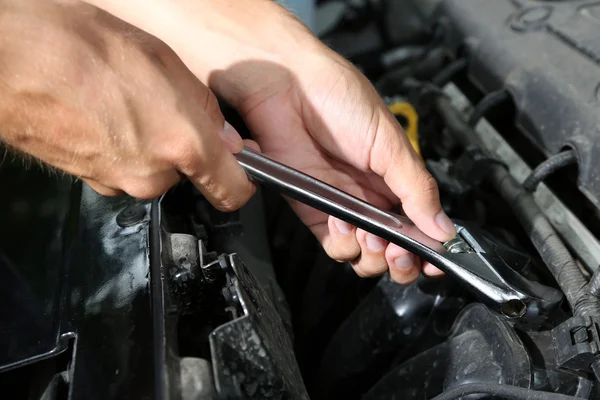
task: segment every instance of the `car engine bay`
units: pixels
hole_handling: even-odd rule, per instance
[[[15,399],[120,398],[209,399],[593,399],[600,398],[600,172],[595,160],[600,153],[600,2],[585,0],[558,1],[498,0],[324,0],[317,3],[321,40],[355,64],[373,83],[439,185],[445,213],[480,233],[486,254],[509,272],[492,271],[491,280],[511,276],[522,285],[544,285],[545,307],[533,318],[524,319],[520,303],[498,313],[470,294],[452,276],[433,279],[422,276],[414,284],[398,285],[386,274],[378,278],[360,279],[348,264],[332,261],[280,195],[262,186],[247,205],[233,214],[216,211],[189,182],[178,185],[160,199],[104,198],[85,185],[7,160],[0,166],[0,178],[16,192],[2,199],[0,255],[2,310],[0,314],[0,390]],[[223,113],[242,135],[251,136],[238,114],[223,103]]]

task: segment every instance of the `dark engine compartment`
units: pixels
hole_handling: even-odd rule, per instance
[[[190,184],[182,183],[154,202],[141,202],[128,198],[103,198],[85,186],[6,159],[0,167],[0,181],[12,191],[3,197],[0,218],[0,297],[0,391],[11,399],[163,398],[168,399],[424,399],[487,398],[534,399],[598,398],[600,343],[600,223],[600,170],[596,165],[600,120],[600,1],[449,0],[320,1],[321,10],[339,4],[327,30],[319,33],[325,42],[355,63],[371,80],[406,130],[416,133],[422,157],[439,184],[443,206],[449,215],[485,230],[499,246],[519,254],[518,274],[562,291],[566,300],[534,326],[524,326],[494,313],[466,293],[452,278],[420,279],[412,285],[397,285],[387,276],[361,280],[348,265],[332,261],[279,195],[263,188],[240,212],[226,214],[215,211]],[[250,135],[237,115],[223,104],[225,116],[242,133]]]

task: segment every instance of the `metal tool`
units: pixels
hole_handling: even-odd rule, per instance
[[[517,318],[527,321],[533,321],[556,307],[562,301],[562,293],[557,290],[526,279],[514,270],[503,257],[494,250],[493,243],[477,232],[455,223],[457,230],[457,237],[443,244],[422,233],[411,220],[406,217],[385,211],[317,179],[259,154],[248,148],[245,148],[235,156],[253,181],[266,185],[289,197],[342,220],[406,249],[456,279],[479,300],[493,310],[509,318]]]

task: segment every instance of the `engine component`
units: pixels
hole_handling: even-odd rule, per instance
[[[573,2],[462,0],[441,1],[435,18],[451,22],[447,34],[447,45],[455,50],[465,45],[469,60],[468,77],[485,93],[507,88],[517,106],[516,125],[547,155],[553,155],[563,150],[565,146],[573,148],[579,158],[579,179],[580,189],[596,206],[600,205],[600,173],[596,166],[600,145],[596,139],[598,128],[597,97],[598,66],[597,62],[600,58],[600,48],[598,44],[598,7],[595,3]]]
[[[474,304],[465,308],[458,317],[448,340],[408,360],[394,369],[377,383],[365,396],[366,400],[389,399],[392,392],[397,398],[412,399],[431,398],[443,391],[471,382],[501,383],[524,387],[531,386],[532,368],[525,346],[508,323],[482,306]]]
[[[541,183],[534,194],[534,198],[554,227],[565,241],[591,271],[595,271],[600,264],[600,243],[589,230],[576,216],[545,184]],[[496,130],[492,126],[484,117],[473,131],[480,142],[488,148],[495,158],[499,160],[505,165],[509,166],[511,172],[519,182],[524,182],[532,172],[525,162]],[[468,118],[472,110],[469,100],[465,96],[454,84],[450,83],[444,87],[444,92],[451,100],[453,106]]]
[[[451,324],[460,308],[467,300],[457,292],[455,282],[449,279],[430,280],[421,277],[416,285],[399,286],[386,274],[333,335],[316,372],[318,398],[350,398],[357,392],[363,393],[380,379],[381,372],[400,360],[409,358],[416,350],[414,346],[423,342],[425,337],[431,336],[430,342],[434,344],[447,335],[446,323]]]
[[[157,365],[164,382],[179,382],[174,372],[181,367],[181,355],[203,359],[207,357],[213,371],[215,396],[225,399],[251,398],[298,399],[308,398],[293,354],[290,333],[274,305],[273,297],[266,294],[265,289],[247,269],[237,255],[219,255],[213,251],[207,251],[205,244],[192,234],[169,233],[166,227],[176,227],[170,206],[172,200],[167,198],[164,203],[154,202],[153,210],[165,210],[153,218],[153,235],[160,235],[160,244],[154,248],[163,248],[160,260],[153,259],[153,267],[168,271],[168,279],[152,280],[154,297],[160,300],[154,312],[159,324],[164,326],[164,340],[168,346],[160,346]],[[174,387],[165,387],[164,397],[175,396]],[[200,312],[204,317],[204,322],[194,319]],[[216,218],[218,230],[222,218]],[[230,231],[224,230],[221,235],[229,235]]]
[[[12,194],[1,197],[0,261],[3,308],[0,312],[0,390],[17,398],[43,399],[150,398],[177,400],[237,398],[386,399],[520,398],[547,399],[596,398],[600,372],[599,302],[600,280],[599,176],[593,162],[599,146],[594,142],[597,127],[598,5],[589,1],[457,0],[368,0],[348,6],[347,24],[328,31],[326,41],[364,70],[410,135],[411,143],[439,183],[443,208],[461,225],[460,236],[441,250],[459,264],[474,260],[475,275],[488,286],[512,285],[544,308],[514,302],[494,313],[449,276],[432,279],[423,276],[411,285],[396,285],[386,273],[381,278],[359,279],[348,264],[329,259],[317,241],[280,196],[263,186],[240,212],[222,213],[216,210],[187,182],[182,182],[153,204],[123,197],[111,199],[98,196],[85,185],[16,168],[17,163],[0,163],[0,178]],[[248,135],[240,117],[232,118],[224,105],[223,113],[242,135]],[[564,292],[568,301],[562,304],[555,291]],[[543,318],[529,318],[542,310]]]
[[[551,157],[536,167],[529,177],[523,183],[524,188],[529,191],[533,192],[537,189],[538,185],[550,175],[560,169],[572,164],[575,164],[577,160],[576,155],[572,150],[566,150]]]
[[[556,348],[556,357],[559,367],[573,370],[591,372],[592,365],[600,354],[600,327],[597,318],[587,317],[574,317],[564,322],[560,325],[552,330],[552,335],[553,343]]]

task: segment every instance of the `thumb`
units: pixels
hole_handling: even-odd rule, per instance
[[[383,177],[387,185],[401,201],[403,210],[407,215],[424,233],[437,240],[444,242],[454,237],[456,231],[453,223],[443,210],[440,202],[438,184],[426,169],[423,163],[412,147],[407,137],[394,117],[382,106],[381,114],[371,152],[370,159],[370,167],[374,172]]]
[[[205,88],[208,92],[206,104],[203,110],[199,110],[192,116],[193,124],[193,133],[186,135],[188,140],[181,143],[176,153],[175,164],[178,170],[188,177],[210,203],[221,211],[234,211],[243,206],[255,192],[256,188],[237,161],[233,153],[239,152],[244,147],[244,142],[238,133],[223,117],[214,94]]]

